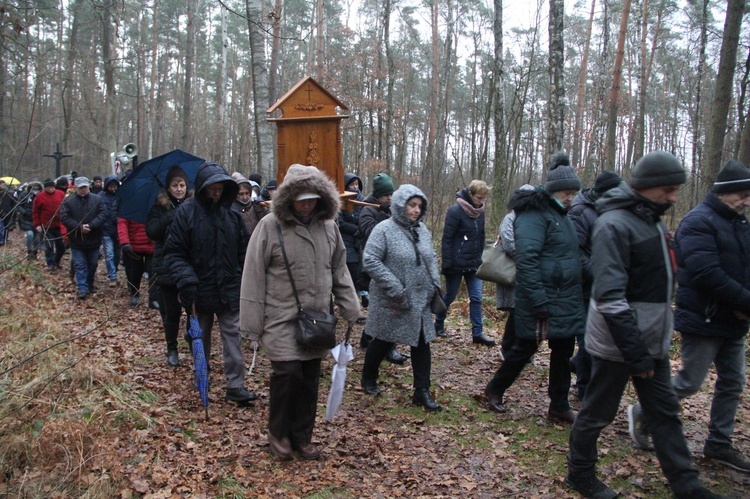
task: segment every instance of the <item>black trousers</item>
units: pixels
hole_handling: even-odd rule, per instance
[[[575,344],[575,337],[561,339],[547,339],[551,350],[548,391],[550,402],[549,409],[559,412],[563,412],[570,409],[568,394],[571,383],[571,374],[569,366],[569,360],[573,353]],[[534,339],[516,339],[511,348],[507,353],[504,361],[488,385],[488,390],[501,396],[515,381],[531,358],[538,351],[538,343]]]
[[[431,386],[430,374],[431,370],[431,353],[430,344],[425,342],[423,332],[421,332],[419,342],[417,347],[411,347],[411,361],[412,365],[415,389],[428,388]],[[369,344],[366,351],[363,369],[362,370],[362,378],[369,381],[374,381],[378,378],[380,365],[389,351],[395,344],[375,338]]]
[[[148,293],[150,301],[155,300],[158,295],[158,287],[156,283],[156,279],[152,271],[152,263],[153,255],[149,254],[138,254],[137,252],[135,257],[123,252],[123,263],[126,271],[127,285],[128,290],[131,297],[139,294],[139,290],[144,272],[148,272],[149,276],[148,285]]]
[[[317,408],[318,391],[320,379],[321,359],[317,358],[312,360],[302,361],[271,361],[272,372],[270,378],[269,403],[269,431],[277,440],[287,436],[291,443],[295,445],[310,443],[314,427]]]
[[[504,332],[501,344],[501,350],[504,355],[511,350],[512,346],[515,341],[515,312],[513,307],[508,310],[508,315],[506,321]]]
[[[159,310],[164,328],[165,332],[165,338],[168,351],[177,350],[178,342],[178,335],[182,311],[182,307],[179,301],[178,292],[178,287],[171,285],[159,285]]]

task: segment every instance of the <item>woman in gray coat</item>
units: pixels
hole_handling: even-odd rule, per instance
[[[430,342],[436,337],[430,306],[434,294],[439,291],[440,280],[435,251],[430,233],[422,222],[427,210],[427,198],[417,187],[405,183],[393,195],[391,206],[392,217],[378,224],[370,234],[363,256],[363,267],[371,277],[370,290],[370,300],[366,329],[374,338],[367,347],[361,381],[365,393],[377,396],[380,392],[377,383],[379,367],[388,352],[396,342],[411,346],[411,355],[415,389],[412,402],[431,411],[441,410],[441,406],[433,400],[429,392],[431,364]]]

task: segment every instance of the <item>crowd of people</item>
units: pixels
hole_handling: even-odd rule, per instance
[[[477,276],[485,243],[485,210],[490,188],[478,179],[456,192],[456,202],[446,212],[439,259],[425,220],[429,199],[415,184],[396,186],[385,172],[373,177],[371,194],[362,193],[362,178],[348,172],[343,186],[357,203],[354,210],[343,209],[336,185],[315,167],[292,165],[280,185],[273,180],[262,187],[260,175],[231,175],[219,164],[207,162],[199,167],[192,192],[188,175],[176,165],[168,172],[166,184],[143,224],[117,217],[117,176],[90,182],[85,176],[31,183],[14,195],[0,184],[0,245],[15,222],[25,233],[28,259],[35,259],[43,246],[47,271],[57,271],[68,247],[79,300],[96,293],[95,274],[100,257],[104,260],[110,285],[118,286],[118,266],[124,265],[130,306],[140,305],[142,278],[145,274],[149,306],[161,312],[168,366],[179,366],[178,341],[182,311],[199,318],[206,356],[211,352],[211,329],[216,319],[221,334],[227,400],[245,405],[258,397],[244,386],[243,336],[271,360],[268,433],[269,450],[280,459],[318,459],[321,453],[312,441],[324,349],[304,347],[296,339],[298,308],[327,312],[337,311],[348,323],[365,322],[360,345],[365,351],[360,383],[365,396],[379,396],[378,376],[383,359],[400,365],[410,360],[413,371],[413,404],[434,412],[442,409],[431,393],[431,342],[447,334],[446,313],[433,314],[432,304],[439,297],[450,307],[464,282],[468,296],[472,343],[492,348],[496,342],[485,335],[482,314],[482,282]],[[565,153],[554,154],[542,186],[523,185],[512,194],[508,213],[497,228],[497,242],[516,263],[515,285],[496,285],[496,307],[507,313],[499,367],[484,389],[489,410],[504,414],[508,409],[507,392],[545,340],[550,348],[548,416],[571,425],[565,484],[587,497],[610,498],[618,495],[595,476],[599,433],[614,420],[626,383],[633,382],[639,402],[628,407],[629,430],[636,447],[654,450],[675,497],[716,497],[700,484],[679,419],[679,401],[698,391],[713,363],[717,376],[704,455],[740,471],[750,472],[750,461],[732,442],[733,425],[745,381],[745,347],[750,315],[750,228],[743,213],[750,204],[750,170],[735,160],[724,165],[706,198],[683,218],[673,238],[661,218],[675,202],[688,175],[674,155],[657,150],[640,158],[627,182],[611,171],[602,171],[591,188],[584,187]],[[675,328],[681,335],[682,367],[672,378],[669,349]],[[573,372],[576,376],[577,414],[569,402]],[[409,355],[398,352],[397,345],[409,346]],[[675,281],[679,285],[673,311]]]

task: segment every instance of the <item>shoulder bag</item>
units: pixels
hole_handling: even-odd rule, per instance
[[[482,263],[477,270],[476,277],[482,280],[488,281],[505,286],[514,286],[515,283],[516,271],[515,261],[502,248],[499,242],[491,241],[486,241],[482,256]]]
[[[338,320],[336,316],[325,312],[317,311],[305,311],[301,306],[294,280],[291,273],[290,267],[284,245],[281,227],[277,222],[277,232],[285,265],[290,281],[295,298],[298,311],[297,321],[296,342],[305,348],[328,349],[335,347],[336,343],[336,325]]]

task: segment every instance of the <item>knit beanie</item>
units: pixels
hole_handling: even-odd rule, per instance
[[[56,188],[62,190],[67,190],[69,186],[69,183],[68,178],[63,176],[63,177],[58,178],[56,182]]]
[[[257,183],[255,184],[261,185],[262,183],[262,176],[258,173],[252,173],[246,178],[251,181]]]
[[[601,195],[610,189],[615,187],[619,185],[622,180],[620,176],[613,172],[608,170],[605,170],[597,176],[593,189],[594,193],[598,195]]]
[[[189,179],[187,174],[179,165],[173,165],[169,170],[167,174],[166,181],[166,187],[168,188],[169,186],[175,178],[182,178],[187,186],[189,183]]]
[[[99,181],[103,180],[101,176],[99,175],[95,175],[94,177],[93,175],[92,181],[96,181],[99,180]]]
[[[373,179],[373,196],[376,198],[393,194],[394,190],[394,185],[391,179],[387,174],[383,173],[378,173]]]
[[[561,151],[556,153],[551,157],[550,168],[545,185],[545,190],[551,193],[566,190],[578,190],[582,187],[580,181],[572,166],[570,166],[570,159],[566,153]]]
[[[44,180],[43,185],[45,188],[49,187],[53,187],[55,186],[55,182],[51,177],[50,179],[49,177]]]
[[[634,189],[639,190],[655,187],[682,184],[686,183],[687,179],[686,173],[679,159],[670,153],[663,151],[654,151],[645,155],[637,162],[630,180],[630,184]]]
[[[746,191],[750,190],[750,169],[738,161],[734,160],[728,160],[718,174],[711,192],[718,194]]]

